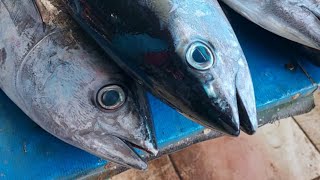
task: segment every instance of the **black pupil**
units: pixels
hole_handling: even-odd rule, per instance
[[[120,97],[119,93],[115,90],[109,90],[111,91],[107,91],[103,94],[102,99],[102,101],[105,106],[112,106],[116,104],[120,101]]]
[[[197,46],[193,52],[192,51],[192,56],[195,62],[196,61],[198,63],[205,63],[209,61],[210,61],[211,57],[210,53],[209,53],[207,48],[203,46],[198,46],[198,48]]]

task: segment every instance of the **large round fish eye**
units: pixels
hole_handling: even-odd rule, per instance
[[[210,68],[214,63],[215,60],[214,57],[212,50],[205,44],[201,42],[194,42],[194,43],[190,45],[189,49],[187,51],[186,55],[186,59],[189,65],[194,68],[198,70],[206,70]]]
[[[120,86],[116,85],[109,85],[102,88],[98,91],[97,98],[98,103],[103,109],[110,110],[115,110],[122,106],[124,103],[126,99],[126,95],[124,91]]]

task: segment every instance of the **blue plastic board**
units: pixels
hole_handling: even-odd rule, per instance
[[[64,177],[70,177],[103,166],[106,162],[81,150],[73,147],[55,138],[41,129],[27,117],[0,91],[0,179],[41,179],[54,179]],[[284,67],[287,63],[294,63],[296,55],[288,41],[271,34],[252,24],[240,17],[231,13],[234,17],[232,19],[233,24],[248,61],[251,71],[255,89],[258,110],[262,110],[291,100],[292,96],[299,94],[304,95],[313,91],[315,87],[299,67],[291,71]],[[149,94],[149,96],[155,128],[157,141],[160,148],[196,134],[203,130],[203,127],[185,118],[181,115]],[[307,68],[315,76],[319,75],[318,70],[311,66]]]
[[[239,16],[231,12],[232,17],[231,22],[240,43],[246,56],[252,76],[256,97],[257,106],[259,110],[265,109],[281,103],[290,101],[292,97],[299,93],[301,95],[308,93],[314,88],[310,83],[311,83],[302,70],[298,65],[297,61],[300,56],[299,52],[294,44],[290,41],[269,32]],[[294,70],[289,70],[286,66],[290,64],[294,66]]]
[[[319,86],[320,84],[320,67],[315,66],[308,61],[306,57],[301,57],[299,60],[301,66],[303,67],[310,77],[310,78],[313,82],[318,84]],[[320,53],[319,54],[320,56]]]

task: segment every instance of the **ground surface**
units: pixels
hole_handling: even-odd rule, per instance
[[[267,125],[259,129],[257,133],[253,136],[249,136],[242,133],[239,138],[223,137],[194,145],[171,155],[162,157],[149,163],[149,170],[144,172],[134,170],[130,170],[112,178],[114,180],[131,179],[135,180],[146,179],[152,180],[161,179],[168,179],[172,180],[179,179],[224,179],[284,179],[295,179],[299,180],[303,179],[310,180],[320,178],[320,92],[315,92],[316,108],[309,113],[302,115],[281,120],[272,124]]]

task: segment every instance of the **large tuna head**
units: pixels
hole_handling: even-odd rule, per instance
[[[217,1],[197,0],[192,1],[185,1],[173,3],[170,11],[170,15],[167,20],[168,28],[173,38],[176,53],[181,61],[186,64],[185,68],[187,72],[194,75],[196,79],[193,86],[198,88],[196,94],[192,94],[193,98],[202,97],[201,100],[206,99],[210,101],[198,102],[193,106],[198,108],[196,112],[205,114],[212,120],[220,121],[220,125],[222,125],[224,129],[231,128],[228,132],[233,132],[235,136],[239,127],[239,119],[241,128],[249,134],[253,134],[257,127],[256,110],[254,92],[251,78],[248,66],[241,48],[233,30],[223,13]]]
[[[251,135],[257,128],[255,102],[251,79],[245,58],[234,33],[219,5],[216,1],[202,0],[165,0],[161,1],[151,0],[113,0],[109,1],[79,0],[66,0],[71,12],[77,20],[96,40],[107,53],[121,66],[152,91],[152,93],[188,117],[206,126],[235,136],[239,134],[240,124]],[[239,113],[241,122],[239,124]]]
[[[96,50],[89,48],[84,49],[85,45],[72,39],[75,35],[70,36],[67,32],[56,32],[42,40],[32,52],[26,58],[21,68],[18,73],[18,78],[17,85],[25,105],[29,107],[27,114],[43,128],[52,134],[69,143],[92,153],[103,158],[128,166],[141,169],[145,169],[146,165],[134,151],[129,147],[132,145],[149,152],[157,153],[154,138],[152,135],[151,121],[147,101],[143,90],[138,86],[107,58],[98,54]]]
[[[55,7],[57,1],[40,1],[51,4],[47,10],[46,6],[39,8],[48,11],[58,10],[48,14],[41,13],[42,19],[51,19],[44,30],[40,18],[26,12],[35,11],[31,1],[22,6],[20,2],[13,2],[9,0],[0,2],[0,28],[1,48],[5,49],[7,60],[0,65],[0,69],[7,73],[1,73],[0,83],[6,93],[30,118],[51,134],[68,143],[100,157],[123,165],[140,169],[145,169],[147,165],[133,149],[133,146],[152,153],[157,153],[147,101],[143,90],[119,69],[90,39],[86,39],[81,31],[77,30],[73,21]]]
[[[320,49],[320,0],[221,0],[239,13],[255,23],[268,30],[274,33],[291,40],[316,49]]]

